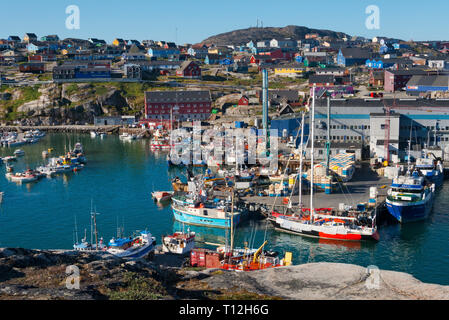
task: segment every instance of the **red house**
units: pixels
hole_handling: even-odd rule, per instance
[[[294,58],[295,54],[295,52],[289,51],[285,51],[280,48],[272,51],[264,52],[260,52],[260,56],[269,56],[271,59],[276,60],[291,60]]]
[[[169,121],[171,118],[175,121],[184,121],[205,120],[209,118],[211,114],[212,102],[210,91],[206,90],[201,90],[199,91],[151,91],[145,92],[145,117],[147,121],[161,121],[159,122]]]
[[[249,100],[244,94],[240,99],[238,103],[239,106],[248,106],[249,104]]]
[[[199,65],[196,62],[192,61],[184,61],[181,65],[179,69],[177,70],[176,74],[178,77],[189,78],[201,78],[201,69]]]
[[[259,65],[263,63],[271,63],[273,62],[273,58],[271,56],[267,55],[252,55],[250,59],[250,63],[254,65]]]

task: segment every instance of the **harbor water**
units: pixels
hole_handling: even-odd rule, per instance
[[[82,142],[88,161],[86,167],[79,172],[66,174],[49,179],[45,178],[35,183],[21,185],[8,181],[5,176],[5,164],[0,169],[0,191],[4,192],[3,202],[0,206],[0,247],[20,247],[38,249],[71,249],[75,239],[81,239],[85,233],[90,240],[90,218],[91,206],[98,213],[97,222],[99,236],[108,241],[117,234],[117,229],[122,229],[125,235],[131,235],[134,231],[147,229],[156,237],[159,244],[162,235],[183,229],[182,225],[173,221],[173,215],[169,207],[161,207],[150,198],[153,190],[171,190],[171,180],[178,175],[185,182],[184,170],[169,169],[166,162],[166,153],[155,153],[150,150],[148,140],[139,140],[131,142],[122,141],[116,136],[108,136],[104,139],[96,138],[81,134],[49,134],[38,143],[19,147],[25,151],[25,156],[14,163],[15,171],[21,171],[44,164],[42,152],[50,148],[54,149],[52,156],[62,155],[78,142]],[[449,248],[447,244],[449,232],[449,198],[444,196],[449,190],[448,182],[437,193],[433,212],[427,221],[414,224],[381,226],[379,243],[344,243],[305,238],[276,231],[267,221],[247,221],[237,228],[235,238],[236,246],[243,246],[246,241],[249,246],[257,248],[267,239],[267,248],[282,252],[289,251],[293,252],[293,263],[325,262],[349,263],[367,267],[373,265],[383,269],[410,273],[421,281],[449,285]],[[197,227],[190,228],[198,234],[199,240],[209,243],[225,243],[227,236],[226,230]],[[11,156],[16,148],[0,148],[0,157]]]

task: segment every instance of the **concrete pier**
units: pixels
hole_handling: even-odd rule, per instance
[[[334,208],[338,209],[340,203],[356,207],[358,203],[368,203],[370,195],[370,187],[377,187],[378,193],[377,204],[381,203],[385,201],[388,188],[392,181],[384,177],[378,176],[375,172],[371,170],[368,163],[362,163],[362,166],[356,170],[352,180],[346,183],[340,183],[338,190],[330,194],[325,194],[323,190],[317,189],[314,194],[314,208]],[[241,199],[244,201],[251,204],[267,205],[286,206],[283,202],[285,197],[270,197],[248,196]],[[302,198],[303,206],[308,207],[310,203],[310,192],[304,192]],[[298,190],[291,198],[293,206],[297,206],[299,202]]]

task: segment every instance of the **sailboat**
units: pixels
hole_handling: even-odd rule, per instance
[[[371,219],[371,224],[367,224],[357,217],[349,217],[335,216],[331,214],[326,214],[318,213],[314,207],[313,203],[314,197],[313,187],[314,175],[314,169],[311,170],[310,207],[307,211],[300,207],[301,210],[292,215],[277,215],[272,221],[277,229],[281,231],[308,237],[314,237],[322,239],[342,240],[344,241],[379,240],[379,235],[375,223],[375,219]],[[312,96],[311,123],[311,165],[313,168],[314,160],[314,139],[315,117],[315,87],[314,85]]]
[[[75,228],[76,238],[73,247],[74,251],[102,251],[106,248],[103,241],[103,238],[98,239],[98,235],[96,221],[96,217],[100,213],[94,212],[91,208],[91,233],[90,242],[87,241],[87,231],[85,228],[85,234],[83,240],[82,238],[80,243],[78,240],[78,232],[77,228],[76,215],[75,218]],[[94,239],[95,234],[95,243],[93,243]]]

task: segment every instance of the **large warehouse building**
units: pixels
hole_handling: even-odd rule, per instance
[[[385,140],[389,138],[389,147],[390,155],[398,155],[400,159],[404,159],[407,153],[408,143],[410,136],[414,148],[437,145],[445,149],[449,144],[449,99],[414,99],[332,99],[330,111],[330,138],[332,142],[360,143],[369,148],[370,156],[385,157]],[[327,99],[316,100],[315,116],[316,120],[315,135],[316,141],[325,141],[327,134]],[[297,114],[290,117],[298,119],[300,124],[301,115]],[[388,105],[391,109],[390,116],[385,113]],[[389,124],[390,128],[388,135],[385,129]],[[273,118],[272,123],[277,120]]]

